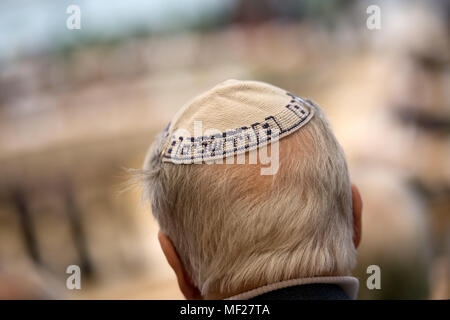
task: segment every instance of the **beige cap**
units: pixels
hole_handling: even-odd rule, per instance
[[[244,153],[268,144],[294,132],[306,124],[314,116],[314,107],[312,103],[284,90],[266,83],[254,81],[227,80],[198,96],[181,108],[166,128],[166,138],[161,154],[163,162],[170,162],[178,164],[198,163],[220,159]]]

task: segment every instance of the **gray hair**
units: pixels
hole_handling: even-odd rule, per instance
[[[234,293],[247,286],[259,286],[290,279],[304,277],[348,275],[356,261],[356,251],[352,241],[353,233],[351,187],[344,153],[333,134],[325,117],[315,103],[316,114],[310,122],[298,131],[280,140],[280,159],[279,170],[274,176],[261,176],[259,169],[260,165],[188,164],[178,165],[161,161],[161,149],[164,143],[162,133],[152,145],[146,157],[143,172],[144,196],[150,200],[152,211],[162,230],[172,241],[184,266],[202,295],[225,293]]]

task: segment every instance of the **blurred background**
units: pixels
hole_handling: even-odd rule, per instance
[[[140,168],[147,149],[155,135],[187,100],[228,78],[266,81],[317,102],[325,109],[337,137],[346,152],[353,182],[359,186],[364,201],[363,234],[355,276],[360,278],[360,299],[420,298],[429,299],[450,298],[450,1],[226,0],[95,0],[1,0],[0,5],[0,298],[127,299],[182,299],[175,278],[165,261],[156,238],[157,226],[148,206],[141,203],[139,189],[122,192],[127,175],[123,168]],[[81,267],[81,290],[68,290],[66,269],[70,264]],[[381,290],[368,290],[366,268],[373,264],[381,267]],[[70,4],[79,6],[81,29],[69,29],[66,24],[73,12],[66,13]],[[371,5],[379,6],[380,29],[370,29],[367,21],[374,12],[367,9]]]

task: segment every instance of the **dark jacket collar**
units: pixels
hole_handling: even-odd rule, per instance
[[[265,293],[252,298],[249,300],[349,300],[349,298],[342,288],[335,284],[313,283],[315,284],[308,284],[292,286],[271,291]]]
[[[248,300],[259,296],[272,297],[272,295],[268,296],[264,294],[276,291],[276,296],[281,295],[283,300],[288,296],[299,297],[295,299],[329,299],[329,295],[333,299],[339,299],[343,298],[350,299],[356,299],[358,292],[359,282],[357,278],[350,276],[329,276],[325,277],[316,277],[292,279],[270,284],[237,294],[226,299],[227,300]],[[303,287],[306,285],[310,285],[313,284],[317,284],[320,286],[311,286]],[[277,291],[282,289],[286,289],[288,290]],[[345,294],[343,296],[341,290]]]

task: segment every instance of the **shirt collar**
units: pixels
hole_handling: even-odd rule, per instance
[[[293,286],[318,283],[325,284],[335,284],[341,287],[342,289],[347,295],[351,300],[355,300],[357,297],[359,286],[359,281],[357,278],[349,276],[334,276],[330,277],[317,277],[305,278],[293,279],[271,284],[267,285],[245,292],[232,296],[224,300],[246,300],[263,294],[272,291],[288,287]]]

